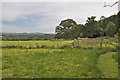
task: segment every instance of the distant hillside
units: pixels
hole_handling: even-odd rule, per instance
[[[54,39],[54,34],[42,33],[2,33],[2,40],[4,41],[8,40],[9,41],[23,41],[36,40],[49,40]]]

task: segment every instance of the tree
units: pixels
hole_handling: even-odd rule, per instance
[[[106,5],[106,2],[104,6],[104,7],[108,7],[106,6],[112,7],[120,2],[120,0],[118,2],[117,0],[114,4],[110,5]]]
[[[114,35],[116,32],[116,26],[113,22],[109,22],[109,23],[106,28],[106,35],[109,36],[114,36]]]
[[[2,40],[5,41],[7,41],[7,38],[4,36],[2,36]]]
[[[87,20],[85,25],[83,29],[84,31],[83,36],[86,37],[90,37],[90,38],[94,37],[98,37],[100,34],[100,28],[99,23],[94,19],[97,17],[93,16],[92,17],[88,17],[88,20]]]
[[[119,32],[120,28],[120,10],[117,15],[117,32]]]
[[[100,29],[100,36],[105,36],[105,30],[104,30],[106,27],[106,23],[105,18],[106,20],[105,16],[101,16],[99,21]]]
[[[56,27],[55,34],[56,32],[55,38],[60,39],[60,38],[67,39],[72,39],[73,37],[72,31],[73,27],[76,27],[77,25],[77,23],[72,19],[68,19],[61,21],[61,23]]]
[[[73,27],[72,26],[71,32],[73,36],[72,37],[77,39],[78,37],[82,37],[82,32],[83,34],[82,28],[83,30],[83,26],[84,25],[81,24],[77,25]]]
[[[99,24],[100,22],[100,27],[104,29],[105,29],[105,22],[106,24],[105,18],[106,20],[105,16],[101,16],[100,19]]]

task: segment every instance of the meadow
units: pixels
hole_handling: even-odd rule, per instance
[[[79,40],[79,44],[77,40],[71,40],[51,41],[2,41],[2,48],[3,46],[2,53],[2,77],[5,78],[117,78],[118,76],[118,54],[116,46],[119,44],[114,41],[109,41],[112,43],[108,44],[107,44],[103,42],[102,46],[102,50],[100,47],[100,42],[96,42],[96,45],[95,42],[94,40],[93,42],[89,39],[85,40]],[[37,45],[39,45],[38,49],[37,46]],[[40,47],[43,46],[44,44],[44,47]],[[94,44],[91,43],[93,43],[94,41]],[[10,47],[13,46],[15,47]],[[31,47],[33,48],[28,48]],[[54,44],[54,48],[53,46]]]
[[[3,43],[2,47],[4,48],[5,47],[9,48],[10,47],[21,47],[21,45],[24,49],[24,47],[27,48],[31,47],[34,48],[38,46],[41,47],[45,48],[46,46],[46,48],[55,47],[56,48],[62,45],[63,46],[68,45],[72,45],[70,44],[74,41],[73,40],[69,40],[59,41],[53,41],[47,40],[45,41],[2,41],[2,45]]]

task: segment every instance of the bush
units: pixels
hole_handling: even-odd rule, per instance
[[[65,46],[61,46],[60,49],[71,48],[73,47],[70,45],[63,45]]]
[[[105,50],[107,51],[114,52],[118,52],[118,49],[116,48],[109,48]]]
[[[93,47],[92,46],[88,46],[88,49],[93,49]]]
[[[9,46],[9,48],[17,48],[17,46]]]
[[[117,63],[118,61],[118,54],[113,54],[112,57]]]
[[[49,48],[53,49],[56,48],[54,46],[54,45]]]
[[[49,47],[45,45],[41,45],[40,49],[41,48],[49,48]]]

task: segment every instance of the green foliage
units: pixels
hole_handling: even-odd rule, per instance
[[[77,23],[72,19],[69,19],[61,21],[61,23],[59,24],[60,25],[56,27],[56,32],[55,30],[56,33],[55,38],[60,39],[60,38],[67,39],[72,39],[73,37],[73,35],[71,31],[73,28],[76,29]]]
[[[118,53],[116,52],[107,52],[107,53],[100,56],[98,63],[98,66],[97,64],[99,71],[100,69],[103,75],[102,78],[118,78],[118,60],[116,63],[115,61],[112,57],[112,55]]]
[[[94,38],[102,36],[112,36],[117,33],[120,27],[119,28],[120,20],[119,21],[120,14],[119,16],[120,12],[119,11],[117,15],[113,15],[107,18],[103,16],[101,16],[100,20],[96,21],[95,19],[96,17],[94,16],[90,17],[89,16],[87,21],[86,19],[86,23],[84,25],[80,24],[78,24],[74,21],[72,19],[68,19],[61,21],[61,24],[60,22],[59,26],[56,27],[56,31],[55,38],[60,39],[72,39],[80,37],[84,38],[82,37],[87,37]]]
[[[117,63],[118,61],[118,53],[114,54],[113,53],[112,57]]]
[[[77,40],[78,37],[82,37],[83,35],[82,31],[83,29],[83,25],[79,24],[77,25],[73,27],[72,27],[71,31],[72,35],[72,39],[76,38]]]
[[[106,30],[106,35],[109,36],[114,36],[114,35],[116,32],[116,25],[112,22],[111,22],[107,25]]]
[[[6,40],[11,41],[27,41],[34,40],[32,41],[36,40],[34,41],[39,40],[50,40],[54,39],[54,34],[47,34],[33,33],[9,33],[11,34],[7,33],[3,33],[2,36],[2,40],[4,41],[8,41]]]
[[[7,41],[7,38],[4,36],[2,36],[2,40],[5,41]]]
[[[84,37],[92,37],[90,38],[94,37],[98,37],[100,33],[100,27],[98,23],[95,19],[97,17],[91,16],[93,17],[88,17],[88,21],[87,19],[85,26],[84,27],[84,32],[83,33]]]

